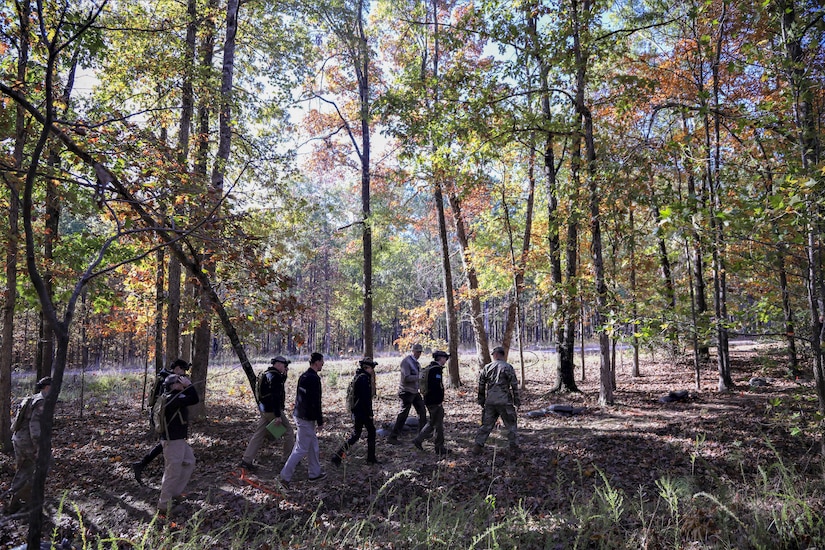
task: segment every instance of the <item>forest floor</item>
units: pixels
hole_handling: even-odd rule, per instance
[[[254,509],[260,522],[273,523],[288,517],[333,523],[371,513],[391,515],[392,506],[401,506],[414,497],[451,499],[458,502],[492,494],[501,510],[518,505],[537,518],[548,517],[604,482],[628,495],[657,493],[657,479],[690,477],[694,491],[714,492],[723,481],[758,479],[759,469],[780,462],[793,465],[796,474],[812,480],[820,478],[817,441],[806,427],[814,423],[817,405],[812,379],[789,377],[781,348],[764,345],[738,345],[732,348],[732,370],[737,390],[718,394],[715,363],[701,370],[701,388],[697,390],[690,358],[642,357],[640,378],[631,378],[629,351],[619,361],[614,406],[598,407],[597,356],[588,356],[587,380],[576,379],[581,393],[551,394],[555,373],[549,359],[529,352],[519,414],[520,456],[507,457],[504,429],[493,432],[483,455],[469,452],[481,417],[475,392],[476,367],[462,366],[462,388],[446,390],[446,439],[452,454],[440,459],[425,441],[425,453],[414,449],[409,433],[397,447],[378,437],[379,466],[365,464],[366,442],[360,441],[339,469],[328,460],[352,426],[343,412],[346,388],[355,362],[326,365],[323,372],[326,424],[319,434],[323,464],[329,476],[322,484],[307,481],[305,460],[287,490],[276,482],[283,459],[279,444],[267,444],[259,454],[256,474],[241,471],[237,466],[257,418],[252,399],[239,368],[214,368],[207,399],[209,416],[193,425],[190,438],[198,463],[188,489],[188,500],[173,512],[178,522],[199,511],[202,528],[216,530]],[[48,530],[73,540],[105,535],[138,541],[153,520],[162,472],[162,457],[146,469],[144,486],[136,484],[130,465],[154,444],[146,437],[147,413],[142,410],[139,377],[124,374],[125,388],[112,387],[110,393],[91,392],[83,407],[69,396],[59,404],[54,433],[54,461],[47,483]],[[397,357],[379,358],[376,424],[385,428],[397,414]],[[25,541],[25,518],[0,515],[0,548],[11,548]],[[581,409],[578,415],[529,417],[527,412],[562,403]],[[0,459],[0,493],[6,489],[14,472],[13,458],[3,455]],[[304,369],[302,362],[292,364],[287,396],[294,395],[295,380]],[[687,400],[661,403],[660,397],[676,390],[689,390]],[[767,386],[751,386],[751,377],[764,377]],[[385,500],[379,511],[373,506],[379,495]],[[518,357],[510,355],[521,380]]]

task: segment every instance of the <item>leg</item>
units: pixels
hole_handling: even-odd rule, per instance
[[[485,443],[490,433],[493,429],[498,418],[498,412],[495,406],[489,405],[485,405],[483,411],[482,420],[482,424],[477,433],[475,440],[475,444],[482,447]]]
[[[350,436],[335,453],[341,460],[345,454],[359,439],[361,435],[364,424],[363,418],[362,420],[355,416],[353,430]]]
[[[182,474],[186,443],[185,440],[165,440],[162,442],[165,465],[160,494],[158,502],[158,509],[163,512],[170,504],[172,498],[176,496],[175,492],[179,484],[179,480]]]
[[[317,442],[317,436],[315,436],[314,422],[303,420],[293,416],[296,426],[296,441],[291,453],[280,473],[280,477],[287,482],[291,481],[294,471],[301,459],[309,453],[312,438]]]
[[[428,421],[419,432],[414,441],[415,446],[420,448],[420,446],[423,441],[432,437],[435,427],[433,424],[434,419],[433,415],[433,411],[435,406],[429,406],[427,407],[430,412],[429,420]]]
[[[445,452],[444,441],[444,412],[443,405],[439,404],[429,408],[430,418],[428,426],[431,426],[435,436],[434,441],[435,451],[440,454]]]
[[[154,459],[161,455],[163,451],[163,447],[160,441],[144,456],[144,457],[141,461],[141,463],[144,468],[150,464]]]
[[[368,446],[367,463],[378,463],[376,456],[376,427],[372,418],[367,418],[364,423],[367,431],[367,442]]]
[[[420,393],[414,393],[412,400],[412,404],[415,409],[419,419],[418,431],[420,432],[424,427],[427,423],[427,408],[422,397],[421,397]]]
[[[413,394],[406,392],[400,392],[399,397],[401,400],[401,407],[396,419],[390,438],[391,441],[396,440],[400,434],[408,416],[410,408],[413,402]]]
[[[283,435],[282,450],[283,452],[282,457],[284,462],[290,454],[295,442],[295,433],[287,415],[286,411],[282,411],[281,416],[280,416],[282,425],[286,430]]]
[[[182,496],[194,470],[196,460],[191,447],[185,440],[181,440],[184,442],[183,456],[180,473],[176,485],[172,487],[173,498]]]
[[[242,457],[242,461],[248,465],[252,465],[259,450],[265,440],[268,433],[266,427],[275,417],[273,413],[263,412],[257,422],[254,432]]]
[[[309,443],[308,462],[308,476],[310,479],[319,477],[324,473],[320,461],[320,452],[319,443],[315,429],[315,422],[312,420],[310,433],[308,434],[311,438]]]
[[[509,404],[504,406],[501,415],[502,420],[507,430],[507,434],[510,450],[518,450],[517,421],[517,414],[514,406]]]

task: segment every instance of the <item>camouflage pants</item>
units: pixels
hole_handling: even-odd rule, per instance
[[[477,433],[475,439],[475,443],[480,446],[483,446],[491,432],[494,428],[497,420],[501,418],[507,431],[507,436],[510,447],[514,447],[518,445],[517,430],[517,419],[516,410],[514,406],[510,404],[485,404],[482,417],[482,424]]]
[[[36,462],[36,457],[35,450],[31,445],[27,445],[14,441],[16,472],[10,486],[9,490],[11,507],[15,509],[19,508],[21,501],[29,503]]]

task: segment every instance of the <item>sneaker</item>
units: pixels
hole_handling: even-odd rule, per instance
[[[253,472],[257,469],[254,465],[247,462],[243,460],[241,460],[239,464],[239,467],[247,470],[251,472]]]
[[[341,465],[342,463],[342,457],[336,454],[335,454],[330,459],[333,464],[337,467]]]
[[[312,482],[324,480],[327,476],[326,472],[322,472],[320,475],[313,477],[308,478],[308,480]]]
[[[145,467],[142,462],[132,462],[131,466],[134,476],[136,480],[139,485],[143,485],[142,477],[142,473]]]
[[[422,442],[416,439],[416,440],[413,441],[413,445],[418,449],[422,451],[424,450],[422,444]]]

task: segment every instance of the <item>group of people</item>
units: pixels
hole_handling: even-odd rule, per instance
[[[309,481],[320,481],[328,476],[321,465],[318,432],[323,426],[321,371],[324,365],[324,356],[316,352],[310,355],[308,369],[299,376],[291,423],[286,408],[286,384],[290,361],[281,355],[274,357],[270,365],[258,378],[255,391],[260,417],[240,462],[240,468],[255,471],[255,456],[270,433],[282,438],[283,455],[287,457],[279,475],[280,482],[288,487],[301,460],[307,457]],[[130,464],[137,482],[141,484],[143,471],[161,453],[164,458],[164,470],[157,507],[162,514],[185,498],[184,492],[194,469],[196,458],[188,443],[189,407],[199,402],[200,396],[186,373],[192,366],[179,358],[159,372],[150,399],[150,408],[160,413],[150,415],[150,424],[161,440],[140,460]],[[421,451],[425,441],[432,439],[435,453],[442,457],[451,451],[445,446],[443,369],[451,354],[440,350],[432,352],[432,361],[423,368],[419,361],[424,348],[416,343],[401,362],[399,392],[400,407],[387,442],[397,446],[412,407],[419,417],[417,433],[411,443]],[[483,407],[482,424],[476,435],[472,452],[480,454],[499,417],[506,427],[510,452],[518,452],[516,408],[520,405],[517,378],[513,367],[505,361],[506,352],[502,346],[492,349],[493,361],[481,369],[478,381],[478,403]],[[9,513],[16,512],[29,498],[40,433],[40,420],[44,399],[50,389],[51,378],[43,378],[36,383],[38,393],[24,400],[13,427],[13,440],[17,465],[17,471],[9,491],[11,497],[5,511]],[[378,464],[373,404],[376,363],[371,356],[361,358],[347,392],[347,406],[354,422],[350,436],[341,443],[330,459],[335,466],[341,465],[350,449],[367,430],[367,464]]]

